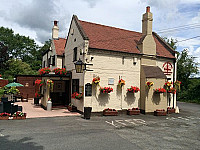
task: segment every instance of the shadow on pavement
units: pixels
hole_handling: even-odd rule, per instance
[[[9,136],[2,136],[4,137],[0,137],[0,149],[3,150],[21,150],[19,149],[23,150],[21,149],[28,150],[42,150],[44,149],[43,146],[39,146],[35,145],[38,144],[33,142],[28,142],[28,141],[33,139],[26,137],[25,137],[21,139],[17,140],[9,140]]]

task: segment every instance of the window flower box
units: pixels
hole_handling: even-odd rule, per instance
[[[10,115],[9,113],[3,112],[5,113],[1,113],[0,116],[0,120],[8,120]]]
[[[113,88],[109,87],[100,87],[100,89],[99,89],[101,93],[109,93],[113,92]]]
[[[167,91],[163,88],[157,88],[159,89],[154,89],[154,92],[158,94],[161,93],[165,93]]]
[[[131,88],[127,88],[127,91],[130,93],[136,93],[140,91],[140,89],[139,88],[135,86],[136,87],[131,86]]]
[[[171,107],[169,107],[168,106],[167,111],[168,114],[175,113],[175,109]]]
[[[154,115],[157,116],[166,116],[167,112],[163,109],[156,109],[156,111],[154,111]]]
[[[103,115],[106,116],[117,116],[118,115],[118,111],[114,109],[110,109],[108,108],[103,110]]]
[[[64,68],[56,68],[52,71],[55,72],[56,75],[66,75],[67,73],[66,69]]]
[[[51,68],[50,70],[47,66],[47,68],[43,68],[39,70],[39,74],[42,75],[49,74],[51,72]]]
[[[140,113],[140,109],[138,108],[131,108],[133,109],[128,109],[127,111],[127,115],[139,115]]]
[[[26,119],[26,115],[28,114],[21,112],[15,112],[13,115],[13,120],[19,120]]]
[[[77,107],[70,103],[67,107],[70,112],[76,112],[77,111]]]

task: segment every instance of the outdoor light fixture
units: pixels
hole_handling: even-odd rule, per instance
[[[75,64],[74,62],[75,65],[76,73],[83,73],[84,70],[89,71],[94,71],[92,70],[88,70],[86,69],[86,65],[94,65],[92,64],[86,64],[82,62],[82,59],[81,61],[79,57],[79,59]]]

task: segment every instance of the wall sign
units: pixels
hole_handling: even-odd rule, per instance
[[[172,65],[170,62],[165,62],[163,65],[164,71],[163,71],[165,75],[171,75],[172,73],[173,66]]]
[[[108,85],[114,85],[114,78],[108,78]]]
[[[92,96],[92,84],[88,83],[86,84],[85,85],[85,96]]]

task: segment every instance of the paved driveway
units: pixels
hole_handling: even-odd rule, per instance
[[[14,150],[18,149],[39,150],[47,149],[50,150],[62,150],[66,149],[75,150],[108,150],[112,149],[119,150],[154,150],[173,149],[196,150],[200,149],[200,110],[191,111],[191,107],[200,108],[198,104],[189,104],[189,108],[186,103],[179,103],[180,114],[175,114],[157,117],[152,115],[129,116],[125,115],[110,117],[92,117],[91,120],[85,120],[80,117],[64,117],[42,118],[38,118],[22,120],[7,120],[0,121],[0,150]]]
[[[26,112],[27,114],[27,118],[33,118],[48,117],[65,116],[80,116],[80,114],[76,112],[71,112],[66,109],[54,109],[51,111],[44,110],[44,109],[40,107],[42,106],[38,106],[34,105],[34,101],[33,99],[29,99],[28,102],[17,102],[14,104],[18,104],[18,105],[23,107],[23,112]]]

